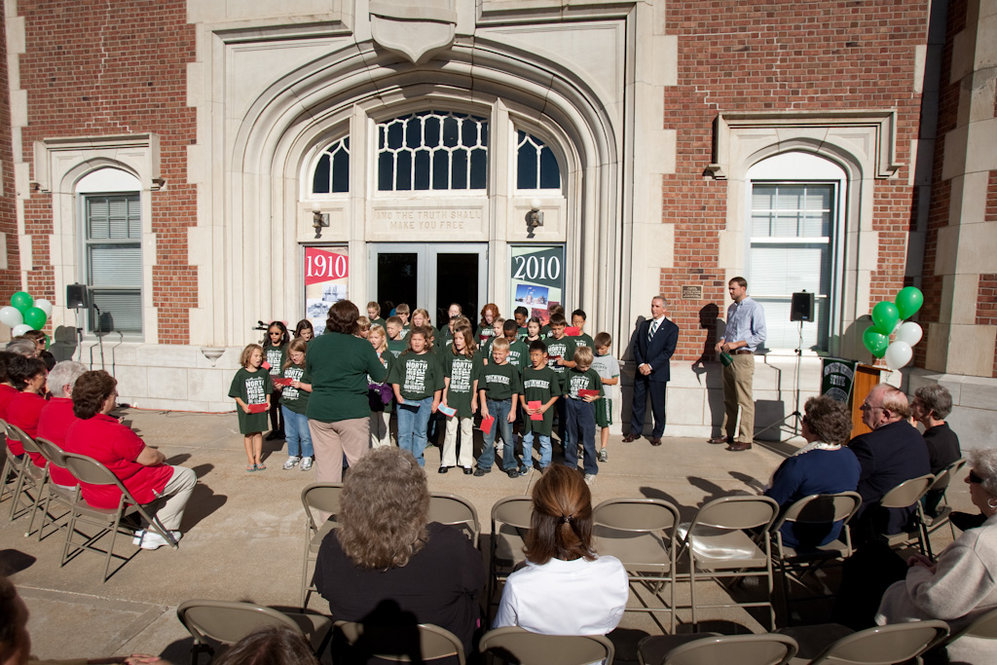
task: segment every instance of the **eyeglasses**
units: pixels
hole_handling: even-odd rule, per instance
[[[985,480],[978,475],[974,470],[970,470],[968,477],[968,481],[973,484],[982,484]]]
[[[272,331],[268,333],[271,336],[281,336],[282,333],[278,331]]]

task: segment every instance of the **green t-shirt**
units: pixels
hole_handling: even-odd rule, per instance
[[[228,396],[241,399],[247,405],[266,403],[266,396],[272,393],[272,383],[268,371],[262,367],[252,372],[243,367],[238,370],[231,384]],[[247,414],[242,408],[237,408],[238,420],[241,434],[250,434],[265,431],[268,426],[268,415],[266,410],[260,413]]]
[[[535,369],[531,366],[524,369],[522,375],[524,409],[530,401],[541,401],[541,406],[555,396],[560,396],[562,393],[560,377],[547,365],[540,369]],[[531,420],[529,415],[524,412],[522,428],[523,433],[531,431],[537,434],[550,435],[552,431],[552,426],[555,409],[551,407],[545,412],[542,420]]]
[[[309,399],[306,415],[310,419],[326,422],[332,422],[369,417],[370,411],[368,396],[369,377],[375,381],[384,381],[386,371],[371,344],[366,339],[335,332],[327,332],[314,339],[308,347],[305,366],[313,389]]]
[[[287,386],[282,389],[281,404],[288,407],[292,412],[305,415],[310,393],[304,390],[296,388],[292,386]],[[310,381],[304,366],[291,364],[281,372],[281,377],[293,379],[306,384]]]
[[[386,319],[379,317],[371,320],[371,326],[378,325],[382,327],[382,328],[386,328]]]
[[[564,379],[565,372],[568,368],[564,366],[556,364],[556,358],[560,357],[567,361],[573,361],[575,346],[573,338],[562,336],[559,340],[549,336],[545,341],[548,354],[548,365],[560,376]]]
[[[525,341],[528,336],[528,327],[520,327],[517,331],[517,339],[520,341]]]
[[[575,336],[570,338],[574,341],[576,347],[584,347],[586,346],[594,350],[595,348],[594,341],[592,337],[585,333],[580,334],[582,335]]]
[[[510,399],[512,395],[522,392],[521,374],[518,368],[508,362],[500,365],[492,361],[485,367],[479,380],[479,390],[485,390],[487,398],[496,401]]]
[[[427,352],[416,354],[412,352],[406,352],[400,356],[392,366],[389,378],[390,383],[398,385],[402,396],[405,400],[418,401],[431,396],[439,389],[440,378],[438,360],[434,355]]]
[[[388,383],[387,378],[390,374],[391,367],[396,361],[395,356],[386,349],[383,353],[377,353],[378,357],[385,369],[386,373],[383,381],[375,381],[372,377],[368,376],[368,384],[379,384]],[[375,400],[371,402],[371,410],[379,412],[391,412],[394,404],[394,398],[386,404],[379,399]]]
[[[604,396],[604,392],[601,380],[597,371],[590,367],[583,372],[575,368],[569,369],[566,373],[565,386],[565,394],[572,399],[582,399],[579,395],[579,390],[585,389],[590,390],[598,390],[600,398]]]
[[[517,340],[510,343],[509,350],[508,361],[517,367],[521,372],[526,367],[530,365],[529,352],[528,346],[521,341]]]
[[[445,365],[444,376],[449,379],[449,386],[446,392],[446,401],[448,406],[457,409],[456,417],[465,418],[473,416],[471,409],[472,398],[483,368],[480,356],[476,354],[471,358],[461,355],[454,354],[448,350],[444,353]]]
[[[263,350],[264,362],[270,366],[268,371],[271,376],[280,376],[282,364],[286,359],[287,349],[287,345],[281,346],[276,346],[266,345]]]
[[[386,343],[388,350],[394,358],[398,358],[409,346],[403,337],[397,340],[388,339]]]

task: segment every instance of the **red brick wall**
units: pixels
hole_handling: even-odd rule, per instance
[[[25,18],[26,52],[20,59],[21,85],[27,90],[29,123],[23,134],[24,160],[31,161],[33,141],[52,137],[152,133],[160,135],[160,173],[167,183],[162,191],[152,193],[152,231],[157,235],[152,300],[158,311],[159,342],[180,345],[188,341],[188,310],[196,304],[197,268],[187,264],[187,228],[196,223],[195,188],[186,183],[186,147],[196,139],[195,112],[186,106],[186,64],[195,58],[195,36],[193,26],[187,25],[185,0],[161,0],[154,2],[111,3],[75,0],[49,0],[45,2],[18,3],[18,12]],[[36,297],[45,297],[58,304],[63,302],[64,293],[56,293],[46,237],[52,231],[51,196],[37,193],[24,203],[26,231],[33,236],[32,255],[36,268],[29,274],[28,289]]]
[[[3,58],[0,62],[0,135],[0,197],[0,233],[6,234],[7,250],[7,270],[0,270],[0,306],[8,305],[11,294],[20,289],[19,260],[13,160],[12,156],[11,119],[9,99],[9,81],[7,65],[7,59]],[[0,11],[0,37],[6,54],[6,20]]]
[[[709,343],[707,330],[700,328],[699,314],[705,303],[716,302],[722,315],[728,303],[723,266],[717,264],[718,233],[725,228],[727,184],[703,176],[704,168],[711,162],[712,123],[718,112],[782,110],[898,109],[897,160],[905,165],[895,180],[876,180],[873,227],[880,233],[879,269],[873,273],[870,304],[892,297],[903,285],[906,255],[906,237],[913,213],[913,190],[907,183],[911,158],[909,147],[918,130],[920,96],[913,88],[915,46],[925,44],[928,1],[873,0],[865,2],[806,2],[786,0],[736,4],[715,0],[668,3],[665,32],[678,37],[678,86],[665,87],[663,127],[677,130],[677,172],[663,177],[662,222],[675,224],[675,268],[661,271],[661,291],[672,299],[672,315],[683,331],[675,359],[697,359]],[[704,301],[681,301],[680,285],[698,280],[704,287]]]

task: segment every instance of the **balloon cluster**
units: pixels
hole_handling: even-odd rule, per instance
[[[40,330],[46,323],[52,312],[52,303],[45,299],[34,300],[31,295],[24,291],[18,291],[11,296],[10,305],[0,308],[0,321],[11,328],[13,337],[20,336],[30,330]]]
[[[889,369],[896,370],[908,364],[912,358],[912,347],[921,340],[923,332],[920,325],[912,321],[902,321],[914,315],[923,304],[923,293],[916,287],[908,286],[898,292],[893,302],[883,301],[875,305],[871,315],[874,324],[863,332],[863,344],[876,358],[884,358]],[[890,342],[888,337],[894,333],[894,341]]]

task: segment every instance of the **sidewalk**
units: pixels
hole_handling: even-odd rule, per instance
[[[218,415],[126,410],[123,416],[150,445],[160,447],[172,463],[192,467],[200,480],[184,516],[180,550],[142,551],[102,585],[103,558],[87,553],[59,568],[64,537],[62,532],[39,543],[35,536],[24,538],[28,518],[8,522],[9,503],[0,504],[0,565],[19,571],[10,576],[30,609],[34,656],[41,658],[93,657],[141,652],[159,654],[177,664],[189,661],[190,638],[175,616],[177,604],[191,598],[244,600],[266,605],[295,606],[300,592],[304,523],[299,491],[314,479],[314,471],[281,470],[286,454],[275,446],[284,442],[264,442],[271,454],[264,472],[246,473],[243,445],[234,414]],[[662,447],[652,447],[645,439],[628,445],[612,436],[609,456],[592,487],[593,504],[612,497],[643,496],[668,499],[681,508],[683,519],[689,519],[704,499],[733,492],[758,493],[786,453],[757,444],[750,451],[734,453],[700,439],[664,438]],[[484,534],[489,531],[490,506],[500,497],[527,493],[540,474],[536,471],[515,480],[497,472],[478,479],[455,471],[438,475],[439,448],[426,450],[426,467],[430,490],[460,494],[475,503]],[[627,613],[620,627],[635,630],[635,637],[661,631],[647,616]],[[716,615],[756,631],[764,629],[746,612],[733,611]],[[949,499],[965,509],[969,504],[959,482]],[[313,596],[309,607],[321,611],[328,609],[321,597]],[[775,444],[783,452],[795,449],[789,444]],[[117,551],[127,551],[127,544],[119,541]]]

